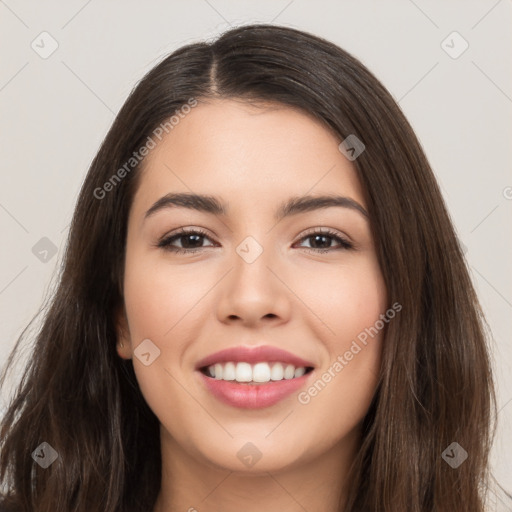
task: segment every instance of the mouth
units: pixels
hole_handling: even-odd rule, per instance
[[[314,364],[291,353],[273,346],[261,346],[255,347],[239,346],[220,351],[210,355],[198,362],[195,369],[203,384],[208,392],[223,403],[234,407],[246,409],[258,409],[272,406],[290,396],[308,383],[313,377],[315,368]]]

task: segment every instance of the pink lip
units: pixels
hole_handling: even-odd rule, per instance
[[[242,384],[231,381],[218,380],[207,376],[199,371],[199,374],[207,388],[216,398],[225,403],[232,406],[245,409],[257,409],[272,406],[300,389],[314,372],[311,372],[299,377],[288,380],[284,379],[280,381],[272,381],[262,384]]]
[[[222,350],[208,356],[199,361],[196,365],[196,370],[210,366],[216,363],[233,362],[246,362],[252,364],[260,362],[280,362],[293,365],[296,367],[315,367],[312,363],[284,350],[274,347],[266,345],[256,346],[258,347],[239,346]]]
[[[313,372],[309,372],[300,377],[259,384],[243,384],[232,381],[226,381],[209,377],[202,372],[198,371],[200,377],[209,391],[222,402],[235,407],[249,409],[257,409],[271,406],[295,392],[302,387]],[[313,363],[310,362],[282,349],[266,345],[256,347],[240,346],[222,350],[205,357],[196,364],[196,371],[216,363],[235,362],[246,362],[250,364],[261,362],[279,362],[292,365],[296,367],[314,367]]]

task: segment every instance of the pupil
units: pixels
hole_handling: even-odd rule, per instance
[[[188,243],[191,238],[194,238],[197,243],[198,239],[200,239],[203,237],[200,235],[189,234],[191,235],[187,235],[183,238],[187,241],[185,244],[183,244],[185,248],[194,248],[197,246],[193,244],[195,243],[190,244]]]
[[[313,245],[315,246],[317,245],[316,242],[318,239],[324,239],[324,241],[328,239],[328,237],[323,235],[316,235],[312,238],[316,241],[315,242]],[[317,248],[328,248],[330,245],[328,240],[326,245],[324,243],[322,247],[314,247]],[[321,243],[320,245],[322,245]]]

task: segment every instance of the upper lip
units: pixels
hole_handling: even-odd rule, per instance
[[[211,354],[199,361],[196,365],[197,370],[217,363],[232,362],[246,362],[251,364],[261,362],[280,362],[290,364],[296,367],[314,367],[312,363],[289,352],[279,348],[267,345],[254,346],[256,347],[243,346],[239,346],[225,349]]]

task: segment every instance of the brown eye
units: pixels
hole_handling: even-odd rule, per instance
[[[303,237],[302,237],[300,241],[310,240],[310,247],[305,247],[305,248],[315,252],[326,253],[334,250],[353,249],[353,244],[348,241],[337,233],[330,230],[322,230],[310,233]],[[331,244],[333,240],[338,242],[338,247],[332,247]]]
[[[159,247],[177,253],[192,253],[200,251],[204,248],[203,241],[206,238],[210,239],[204,231],[197,229],[193,230],[182,230],[164,238],[156,245]],[[181,247],[172,245],[176,241],[180,240]]]

